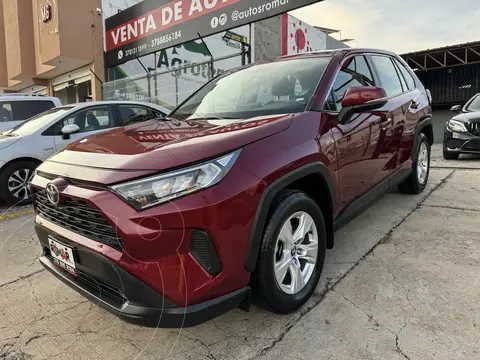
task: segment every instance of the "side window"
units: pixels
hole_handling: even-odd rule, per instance
[[[407,88],[410,90],[414,90],[415,88],[415,81],[413,77],[410,73],[402,63],[396,59],[394,59],[394,61],[399,69],[405,80],[407,85]]]
[[[110,110],[106,105],[101,107],[90,108],[78,112],[69,117],[59,121],[44,133],[46,135],[61,135],[61,130],[65,125],[74,124],[78,125],[80,129],[79,133],[83,133],[87,132],[107,129],[113,127],[113,117]]]
[[[11,103],[1,103],[0,114],[0,122],[4,122],[13,121],[13,117]]]
[[[153,109],[141,106],[119,105],[118,108],[120,115],[120,126],[124,126],[152,119],[157,117],[158,115]]]
[[[11,101],[11,109],[14,122],[15,121],[19,121],[28,119],[36,115],[46,111],[54,107],[55,107],[54,102],[47,100],[30,100],[26,101]]]
[[[401,94],[403,91],[401,81],[393,63],[391,58],[387,56],[381,56],[373,55],[371,57],[374,64],[377,70],[382,86],[386,92],[389,97],[395,96]]]
[[[331,98],[327,102],[327,106],[329,110],[340,111],[342,108],[341,104],[346,92],[349,88],[361,86],[373,86],[374,82],[372,74],[366,61],[363,56],[357,56],[349,60],[351,61],[344,65],[343,69],[338,73],[333,86]]]

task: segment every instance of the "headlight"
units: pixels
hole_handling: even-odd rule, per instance
[[[459,121],[453,119],[448,122],[448,129],[455,132],[468,132],[468,131],[465,126],[465,124]]]
[[[175,171],[159,175],[112,186],[111,189],[123,198],[136,209],[140,211],[182,196],[207,188],[216,184],[229,172],[239,155],[241,150],[238,150],[229,154],[207,162]]]

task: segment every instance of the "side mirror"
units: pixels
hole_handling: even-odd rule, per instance
[[[79,131],[80,129],[78,125],[74,124],[68,124],[63,127],[61,131],[62,133],[62,139],[66,140],[70,139],[70,135]]]
[[[456,105],[452,106],[450,110],[454,112],[460,112],[462,110],[462,106],[460,105]]]
[[[388,101],[386,92],[383,88],[372,86],[360,86],[350,88],[347,90],[342,101],[342,109],[339,115],[339,119],[340,123],[345,123],[349,121],[352,115],[356,113],[378,109],[386,105]]]

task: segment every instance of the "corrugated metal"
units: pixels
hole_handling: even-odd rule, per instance
[[[431,91],[433,99],[433,105],[445,105],[464,104],[474,95],[480,92],[480,64],[475,64],[442,69],[432,70],[425,72],[418,72],[417,75],[427,89]]]

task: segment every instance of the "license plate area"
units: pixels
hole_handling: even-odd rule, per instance
[[[73,252],[73,248],[67,246],[62,243],[51,237],[48,237],[49,248],[53,263],[71,274],[77,276],[75,261]]]

